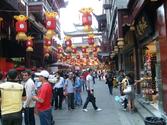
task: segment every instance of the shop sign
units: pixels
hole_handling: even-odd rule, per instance
[[[147,16],[144,12],[141,16],[138,16],[140,17],[136,20],[135,27],[136,31],[135,29],[135,34],[138,41],[140,41],[148,37],[150,37],[148,36],[154,32],[153,29],[152,25],[151,20],[149,20],[148,14]]]

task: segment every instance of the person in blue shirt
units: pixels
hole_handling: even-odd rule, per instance
[[[79,74],[79,73],[74,74],[76,75],[74,87],[75,91],[75,105],[79,106],[82,105],[81,91],[82,85],[81,84],[81,80]]]

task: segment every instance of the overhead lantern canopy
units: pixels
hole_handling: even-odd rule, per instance
[[[26,41],[27,39],[27,34],[26,36],[27,28],[27,22],[26,22],[28,18],[29,17],[22,15],[18,15],[20,16],[14,16],[14,17],[17,21],[15,25],[16,25],[16,29],[17,35],[16,36],[16,40],[21,41]]]
[[[55,12],[45,12],[46,20],[46,30],[47,28],[46,36],[50,39],[54,36],[52,35],[56,35],[55,31],[56,29],[56,19],[57,13]]]
[[[91,31],[93,29],[91,28],[92,22],[92,17],[91,12],[92,14],[93,10],[92,8],[83,8],[79,10],[81,11],[80,12],[84,15],[82,15],[82,23],[84,27],[84,31],[87,32]]]

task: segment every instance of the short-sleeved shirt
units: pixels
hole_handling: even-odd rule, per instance
[[[1,105],[1,114],[3,115],[7,114],[14,113],[21,111],[22,107],[22,96],[26,96],[24,95],[23,94],[23,85],[20,84],[16,82],[5,82],[1,84],[0,83],[1,100],[2,98]],[[25,92],[24,93],[25,95]]]
[[[93,90],[94,89],[93,78],[89,73],[86,78],[87,90]]]
[[[51,107],[52,92],[52,86],[47,82],[45,83],[43,83],[37,94],[37,97],[44,100],[44,102],[43,103],[37,102],[36,103],[37,110],[42,112],[43,111],[50,109]]]
[[[68,79],[65,81],[65,84],[67,93],[74,93],[74,85],[73,87],[74,83],[72,80]]]
[[[64,86],[64,78],[63,77],[59,77],[59,79],[55,84],[53,88],[55,89],[56,88],[63,88]]]

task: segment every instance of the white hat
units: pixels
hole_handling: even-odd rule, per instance
[[[42,76],[46,78],[50,77],[49,76],[49,72],[45,70],[40,71],[42,72],[36,73],[34,74],[37,76]]]

